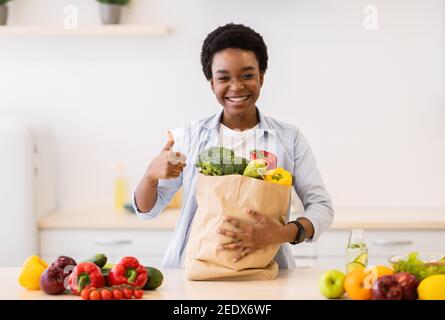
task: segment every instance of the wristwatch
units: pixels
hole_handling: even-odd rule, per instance
[[[294,223],[297,227],[297,233],[294,241],[292,242],[289,243],[293,245],[294,245],[304,241],[306,237],[306,232],[303,225],[299,222],[296,220],[292,221],[289,221],[288,224],[290,223]]]

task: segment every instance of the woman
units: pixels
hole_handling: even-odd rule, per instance
[[[133,205],[138,216],[143,219],[155,218],[165,207],[179,188],[184,186],[184,199],[182,212],[163,261],[163,267],[179,267],[183,265],[183,260],[192,220],[197,207],[195,196],[197,169],[195,165],[199,152],[212,146],[218,145],[234,149],[236,155],[247,157],[245,153],[255,147],[267,145],[264,149],[276,153],[278,160],[278,165],[293,173],[295,178],[293,186],[305,208],[304,214],[295,221],[290,221],[284,226],[278,225],[260,212],[254,212],[246,208],[246,212],[257,220],[256,224],[248,225],[234,218],[226,217],[227,221],[235,226],[239,232],[232,232],[221,228],[218,232],[233,239],[232,243],[219,245],[221,250],[238,250],[238,260],[259,249],[272,244],[299,243],[305,241],[315,241],[323,231],[329,228],[333,220],[333,211],[331,199],[326,190],[312,153],[304,137],[296,127],[263,115],[256,106],[264,79],[268,61],[267,48],[261,36],[250,28],[239,24],[227,24],[211,32],[204,41],[201,53],[202,69],[218,102],[223,108],[219,113],[176,129],[174,137],[169,131],[169,140],[158,156],[150,163],[133,196]],[[295,265],[289,245],[282,245],[275,259],[281,268],[294,268]]]

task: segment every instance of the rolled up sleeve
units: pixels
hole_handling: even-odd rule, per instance
[[[158,187],[157,197],[155,205],[150,211],[146,212],[142,212],[138,209],[134,190],[132,200],[133,207],[138,218],[143,219],[151,219],[156,217],[163,211],[166,206],[171,200],[176,192],[178,191],[182,184],[182,180],[183,172],[179,177],[169,180],[159,180]]]
[[[295,157],[294,162],[295,164],[293,173],[295,178],[293,185],[305,209],[301,217],[307,218],[312,224],[314,228],[314,233],[312,238],[306,242],[315,242],[323,232],[327,230],[332,225],[334,217],[334,212],[331,197],[327,191],[318,168],[316,161],[311,149],[304,136],[296,129],[295,149],[294,151]]]

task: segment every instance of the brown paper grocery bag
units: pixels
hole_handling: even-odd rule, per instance
[[[185,270],[189,280],[270,280],[275,279],[278,273],[278,264],[273,260],[279,249],[279,245],[272,245],[250,254],[236,262],[231,262],[241,250],[217,250],[218,244],[231,242],[231,238],[218,234],[217,230],[221,227],[230,230],[238,230],[230,224],[223,221],[223,215],[231,216],[239,219],[246,223],[256,223],[254,219],[244,212],[242,208],[248,208],[270,217],[277,223],[284,225],[291,194],[291,187],[239,175],[215,176],[208,176],[198,173],[196,192],[196,198],[198,206],[193,222],[192,227],[185,254]]]

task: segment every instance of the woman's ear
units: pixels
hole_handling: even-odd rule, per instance
[[[213,77],[212,79],[210,79],[209,83],[210,81],[210,84],[211,88],[214,93]]]
[[[262,73],[264,72],[260,73],[260,86],[262,86],[264,81],[264,73]]]

